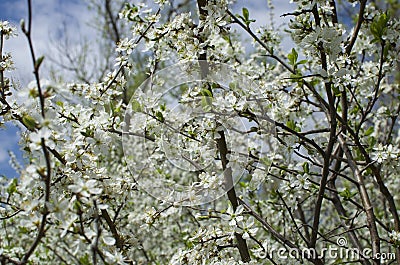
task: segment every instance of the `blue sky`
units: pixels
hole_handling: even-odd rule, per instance
[[[81,0],[32,0],[33,14],[32,36],[37,56],[50,54],[54,49],[50,40],[56,40],[59,38],[63,23],[67,23],[72,28],[76,34],[72,37],[72,41],[78,41],[78,38],[83,35],[95,38],[93,33],[86,24],[91,17],[87,12],[85,1]],[[21,86],[25,86],[34,78],[32,74],[32,64],[30,57],[26,39],[18,27],[21,19],[27,20],[27,0],[0,0],[0,20],[7,20],[18,28],[18,37],[6,41],[4,51],[12,53],[16,68],[14,72],[5,75],[18,82]],[[10,123],[6,123],[5,128],[0,128],[0,175],[4,175],[8,177],[17,177],[18,175],[10,165],[8,152],[11,151],[15,153],[19,161],[22,162],[22,153],[18,144],[20,130],[14,125]],[[42,73],[42,78],[46,78],[46,68]]]
[[[17,177],[18,175],[16,171],[10,166],[9,161],[9,156],[8,152],[11,151],[16,155],[18,160],[22,162],[22,153],[19,148],[18,144],[19,136],[19,129],[11,124],[6,124],[6,128],[0,129],[0,137],[1,141],[0,154],[0,175],[4,175],[8,177]]]

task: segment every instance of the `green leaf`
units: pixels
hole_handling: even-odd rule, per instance
[[[34,66],[35,70],[38,70],[44,59],[44,56],[42,56],[38,58],[35,62]]]
[[[291,120],[287,122],[286,125],[288,128],[295,131],[296,129],[296,125],[294,121]]]
[[[249,12],[247,8],[242,8],[242,12],[244,20],[247,21],[249,20]]]
[[[140,103],[139,102],[139,101],[133,99],[131,102],[132,111],[137,112],[138,112],[142,111],[142,107]]]
[[[256,127],[252,126],[249,131],[250,132],[258,132],[259,128],[258,130],[258,127]]]
[[[25,126],[30,130],[34,130],[37,126],[38,124],[35,119],[31,116],[27,114],[26,114],[22,117],[22,121]]]
[[[341,92],[338,87],[333,85],[332,88],[333,91],[335,96],[337,96],[337,97],[341,95]]]
[[[309,163],[308,162],[304,162],[302,167],[303,167],[304,174],[305,173],[307,173],[308,175],[309,171]]]
[[[210,97],[203,96],[201,99],[201,103],[203,110],[209,112],[207,111],[211,111],[212,105],[212,99],[211,101]]]
[[[202,96],[209,97],[213,97],[213,96],[212,92],[208,89],[202,89],[200,93]]]
[[[358,113],[360,109],[359,109],[358,105],[355,105],[350,111],[351,115],[352,113],[353,115]]]
[[[301,61],[297,62],[297,65],[304,64],[305,64],[309,61],[307,60],[299,60]]]
[[[162,112],[158,111],[157,111],[155,117],[156,115],[157,119],[161,122],[164,122],[165,119],[164,118]]]
[[[249,12],[247,8],[242,8],[242,15],[237,15],[239,14],[235,15],[240,18],[246,25],[248,28],[250,24],[251,23],[257,21],[253,19],[249,19]]]
[[[233,90],[237,89],[238,84],[235,82],[231,82],[229,83],[229,87],[232,91]]]
[[[167,110],[166,109],[166,104],[164,103],[160,105],[160,109],[163,111]]]
[[[339,195],[345,200],[349,200],[357,194],[357,192],[355,192],[351,193],[346,187],[343,191],[339,192]]]
[[[309,82],[310,84],[310,85],[314,86],[318,85],[321,81],[318,79],[314,79]]]
[[[205,88],[200,91],[201,96],[202,94],[201,102],[202,106],[205,111],[209,111],[211,110],[213,94],[212,93],[209,89]]]
[[[88,128],[87,127],[85,131],[81,131],[80,133],[84,136],[86,137],[90,137],[93,138],[94,136],[94,131]]]
[[[372,151],[376,144],[376,142],[377,142],[375,137],[371,136],[367,139],[368,146],[367,150],[370,151]]]
[[[381,14],[376,16],[370,26],[370,31],[374,37],[374,40],[371,42],[378,42],[378,41],[382,42],[383,40],[383,35],[385,35],[387,31],[389,18],[389,15],[385,13],[383,13]]]
[[[297,80],[299,80],[303,77],[302,76],[301,74],[292,74],[291,73],[290,78]]]
[[[11,195],[12,194],[17,190],[16,187],[17,187],[17,183],[18,183],[17,179],[13,179],[7,188],[7,193]]]
[[[365,136],[367,136],[371,135],[374,131],[374,127],[372,126],[368,128],[365,132]]]
[[[289,53],[287,57],[289,61],[289,64],[295,66],[296,64],[297,58],[298,60],[298,54],[297,52],[293,47],[291,53]]]

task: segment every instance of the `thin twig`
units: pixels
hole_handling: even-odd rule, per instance
[[[364,13],[367,0],[360,0],[360,6],[359,10],[358,19],[356,26],[353,32],[353,34],[347,47],[346,48],[346,54],[350,54],[358,36],[362,24],[364,20]]]

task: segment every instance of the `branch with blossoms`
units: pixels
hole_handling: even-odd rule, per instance
[[[0,23],[0,56],[1,114],[5,121],[11,121],[23,128],[20,143],[27,157],[27,164],[20,166],[21,176],[15,180],[0,178],[1,220],[0,260],[2,264],[46,264],[50,262],[86,264],[278,264],[277,249],[304,254],[287,259],[287,263],[324,264],[347,262],[366,265],[383,263],[377,254],[396,252],[390,261],[398,263],[400,258],[398,177],[399,145],[399,85],[395,75],[398,63],[400,22],[376,2],[360,1],[295,1],[296,7],[282,16],[290,18],[287,30],[293,41],[290,51],[281,50],[282,35],[269,25],[259,26],[255,21],[252,8],[242,7],[240,15],[233,12],[238,9],[229,1],[203,0],[178,3],[162,0],[150,6],[140,3],[128,3],[122,7],[118,22],[112,12],[112,1],[101,1],[116,47],[116,68],[99,83],[68,84],[39,79],[44,57],[36,58],[31,35],[31,2],[28,1],[29,20],[22,28],[27,38],[34,67],[34,81],[21,89],[8,80],[6,71],[11,69],[11,56],[3,53],[4,42],[12,31],[7,23]],[[143,51],[146,55],[146,71],[137,77],[135,54]],[[357,257],[332,257],[325,251],[333,248],[360,253]],[[242,34],[254,41],[254,48],[248,49]],[[144,76],[150,78],[137,88],[131,85]],[[351,12],[355,19],[351,22],[343,19],[343,12]],[[127,36],[117,26],[126,22]]]
[[[228,153],[227,142],[224,131],[218,131],[219,137],[217,140],[217,144],[221,161],[224,176],[225,184],[227,191],[227,195],[231,205],[234,211],[236,211],[239,205],[233,181],[232,170],[230,166],[228,165],[229,161],[227,158]],[[251,260],[249,250],[246,241],[240,233],[235,233],[235,237],[237,242],[237,247],[239,251],[241,258],[242,262],[248,262]],[[203,78],[206,78],[209,73],[209,68],[207,60],[207,47],[204,47],[202,51],[199,53],[198,58],[201,70],[201,74]],[[199,16],[199,24],[201,25],[209,14],[207,9],[208,7],[208,0],[199,0],[197,1]],[[199,31],[199,35],[200,42],[204,42],[207,35],[203,31],[205,26],[203,24],[203,29]],[[211,92],[212,94],[212,90],[210,87]],[[206,84],[209,86],[211,84]]]
[[[43,212],[41,221],[37,235],[35,239],[30,247],[24,255],[20,263],[21,264],[26,264],[40,242],[45,235],[45,231],[46,227],[47,219],[49,212],[46,204],[50,201],[51,184],[51,180],[52,170],[48,148],[46,144],[46,140],[44,137],[40,137],[41,145],[46,165],[46,172],[42,176],[45,186],[44,197],[44,201]],[[21,23],[21,27],[23,32],[28,40],[30,52],[34,70],[33,72],[35,77],[40,103],[41,115],[44,121],[46,119],[45,106],[45,98],[41,87],[39,75],[39,69],[43,61],[44,57],[36,58],[34,50],[31,36],[32,22],[32,5],[30,0],[28,0],[28,26],[26,30],[25,27],[24,22]]]
[[[348,131],[353,136],[356,143],[365,157],[369,166],[374,168],[372,161],[367,154],[363,145],[359,141],[358,137],[347,123],[347,100],[344,99],[346,94],[342,95],[343,112],[341,116],[337,114],[337,105],[333,96],[332,88],[333,84],[329,81],[325,83],[328,102],[325,101],[315,89],[310,86],[307,82],[303,82],[313,93],[322,104],[320,105],[329,117],[331,132],[329,138],[327,150],[323,153],[324,162],[318,199],[316,205],[316,211],[314,214],[314,219],[311,242],[309,245],[314,246],[316,241],[320,215],[319,210],[322,204],[323,194],[325,194],[325,188],[328,182],[328,174],[331,161],[331,154],[337,138],[336,127],[336,120],[339,120],[344,129],[341,133]],[[235,22],[248,32],[255,41],[259,43],[262,47],[266,49],[270,57],[276,60],[285,68],[294,73],[292,69],[281,59],[275,55],[272,55],[272,51],[251,31],[251,29],[242,22],[228,10],[227,11]],[[364,19],[364,11],[366,2],[362,1],[360,7],[360,12],[358,21],[352,37],[345,52],[350,53],[358,36],[359,31]],[[380,179],[378,171],[373,169],[377,177],[377,182],[381,188],[382,192],[387,199],[389,203],[391,211],[395,219],[395,227],[397,227],[397,211],[393,201],[392,196]],[[366,214],[370,216],[369,221],[369,226],[371,230],[371,236],[374,242],[373,244],[374,254],[379,253],[379,244],[374,244],[380,240],[377,232],[373,213]],[[327,71],[327,56],[322,43],[317,43],[323,70]],[[377,97],[379,89],[374,88],[375,93],[369,104],[368,113],[363,115],[361,121],[358,125],[357,132],[361,127],[371,108],[377,100]],[[318,4],[314,4],[309,12],[313,13],[317,27],[321,27],[321,22],[318,9]],[[381,51],[379,72],[377,85],[382,79],[383,45]],[[364,193],[364,202],[369,206],[369,199],[367,193]],[[300,12],[289,14],[296,16],[304,15],[307,12]],[[339,147],[339,160],[342,160],[343,153]],[[333,24],[337,23],[337,16],[333,16]],[[336,163],[338,169],[341,163]],[[368,209],[370,207],[364,206]],[[332,5],[335,6],[334,2]]]

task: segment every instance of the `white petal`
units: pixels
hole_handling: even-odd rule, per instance
[[[244,206],[243,205],[239,205],[236,210],[235,213],[236,214],[238,215],[242,213],[244,209]]]
[[[115,242],[116,242],[114,238],[109,236],[105,236],[104,238],[103,236],[103,240],[105,244],[110,246],[115,244]]]

